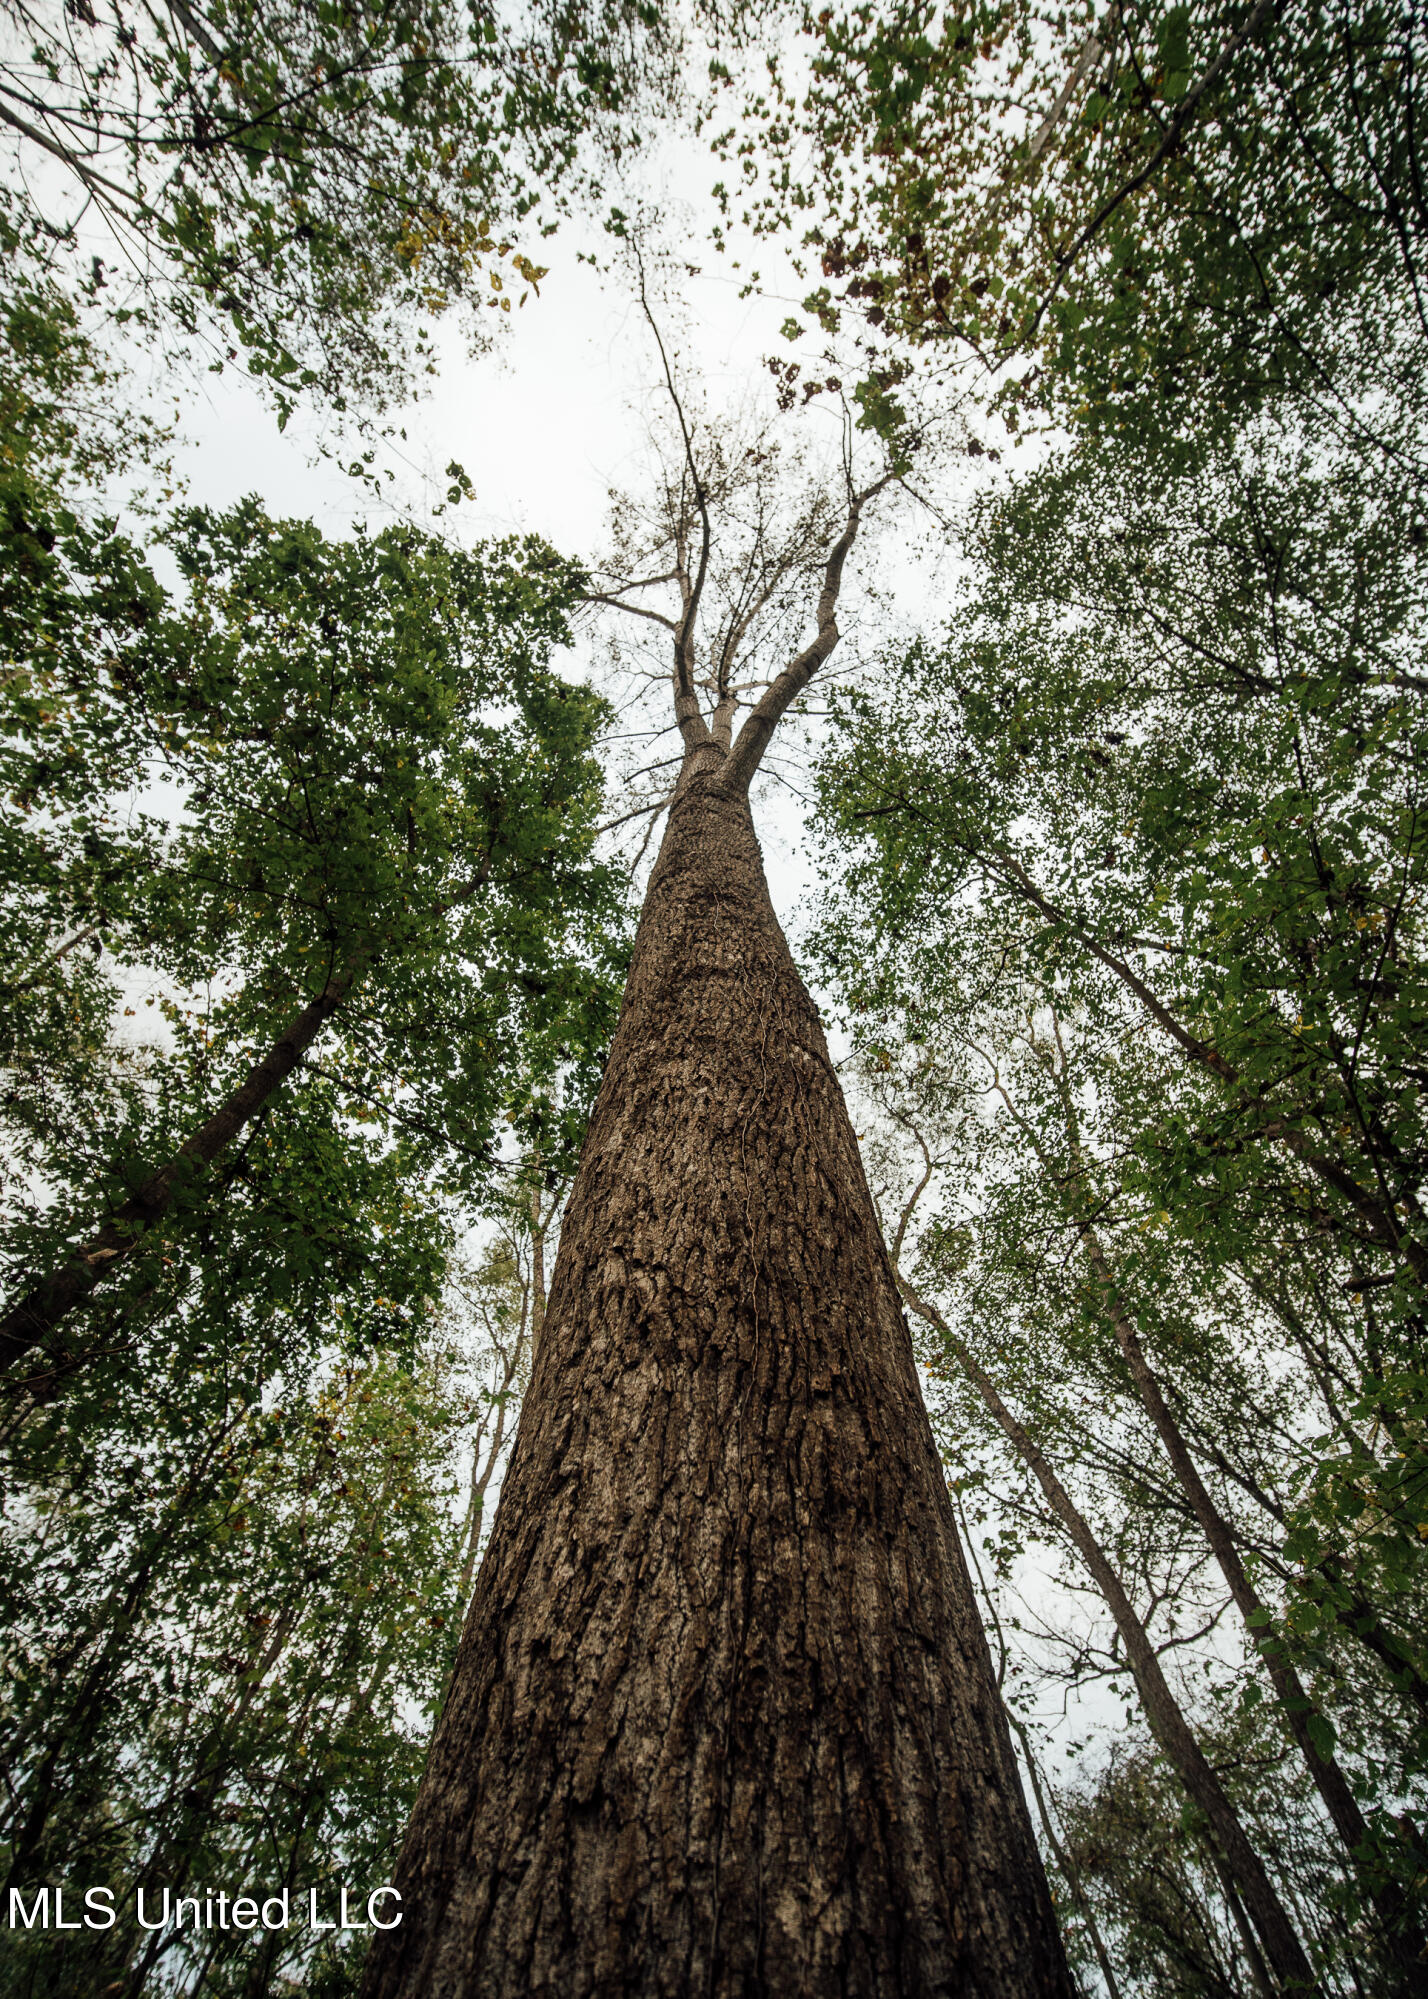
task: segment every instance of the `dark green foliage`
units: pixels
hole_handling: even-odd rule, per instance
[[[87,483],[124,462],[122,425],[91,449],[72,415],[109,387],[75,316],[16,243],[0,392],[17,416],[4,463],[0,895],[0,1218],[9,1298],[85,1241],[203,1123],[314,994],[337,999],[299,1066],[252,1108],[208,1167],[179,1171],[167,1206],[66,1319],[43,1367],[7,1379],[0,1408],[3,1829],[11,1885],[109,1885],[121,1915],[111,1932],[3,1931],[0,1990],[27,1998],[78,1990],[350,1991],[355,1952],[305,1928],[306,1894],[381,1886],[407,1814],[479,1545],[481,1492],[500,1471],[482,1355],[467,1353],[447,1295],[457,1243],[485,1208],[527,1213],[529,1151],[556,1182],[568,1171],[618,997],[624,942],[622,880],[593,859],[604,704],[554,671],[579,573],[534,539],[465,551],[403,527],[337,541],[258,507],[108,516]],[[136,1890],[294,1892],[292,1928],[269,1935],[144,1933],[132,1921]],[[471,1281],[511,1312],[511,1261]]]
[[[1282,6],[1244,0],[1053,9],[1013,3],[863,8],[818,16],[812,87],[768,126],[772,167],[764,193],[752,171],[752,213],[772,228],[803,219],[826,283],[805,305],[828,323],[849,308],[876,330],[931,350],[950,343],[996,370],[1012,362],[994,397],[1011,422],[1046,415],[1100,437],[1123,437],[1176,463],[1290,396],[1313,405],[1320,424],[1399,463],[1418,461],[1395,416],[1404,405],[1421,412],[1425,334],[1420,272],[1427,211],[1422,181],[1421,12],[1375,4]],[[788,175],[787,150],[808,142],[817,166]]]
[[[58,1255],[64,1231],[87,1237],[109,1203],[154,1172],[297,1011],[336,978],[345,986],[331,1047],[312,1051],[360,1116],[393,1120],[410,1152],[452,1190],[477,1188],[489,1169],[495,1120],[523,1112],[525,1081],[599,1047],[608,1023],[601,926],[616,909],[617,883],[587,857],[599,779],[589,750],[604,709],[588,692],[555,679],[545,664],[575,582],[540,546],[463,553],[404,529],[333,545],[307,526],[269,522],[253,504],[222,518],[187,515],[167,533],[188,590],[172,602],[158,595],[124,657],[81,655],[74,674],[49,649],[11,679],[20,692],[10,774],[11,908],[26,934],[9,1043],[36,1085],[11,1094],[29,1173],[49,1171],[44,1148],[58,1145],[73,1193],[44,1212],[25,1201],[12,1270]],[[68,1026],[58,990],[90,991],[97,976],[81,950],[36,975],[35,916],[102,936],[111,961],[166,978],[165,993],[192,992],[185,1089],[171,1060],[152,1069],[156,1116],[139,1117],[133,1098],[89,1182],[74,1179],[73,1104],[32,1035]],[[115,798],[113,765],[96,754],[121,744],[146,798],[182,801],[165,813]],[[126,1282],[143,1292],[156,1281],[158,1247],[126,1266]],[[207,1193],[200,1177],[178,1191],[202,1210]]]
[[[11,1880],[111,1883],[121,1918],[111,1932],[74,1938],[7,1933],[6,1992],[73,1991],[81,1974],[100,1985],[127,1969],[150,1990],[185,1989],[216,1942],[212,1990],[266,1990],[302,1962],[321,1964],[331,1942],[307,1929],[307,1894],[317,1887],[327,1920],[340,1883],[362,1891],[385,1880],[421,1762],[420,1718],[436,1705],[462,1613],[452,1472],[463,1417],[446,1392],[442,1351],[428,1340],[413,1371],[385,1361],[319,1367],[308,1387],[249,1401],[223,1366],[157,1368],[95,1409],[62,1408],[31,1420],[25,1447],[34,1526],[9,1538],[5,1575],[7,1765],[14,1791]],[[293,1925],[271,1935],[144,1933],[133,1920],[136,1888],[155,1914],[164,1892],[293,1893]]]
[[[1206,1999],[1206,1995],[1236,1995],[1257,1990],[1241,1927],[1202,1833],[1184,1811],[1170,1779],[1151,1753],[1137,1743],[1114,1744],[1103,1768],[1057,1794],[1069,1852],[1132,1990],[1154,1999]],[[1333,1864],[1285,1757],[1244,1725],[1222,1729],[1212,1740],[1216,1766],[1231,1772],[1238,1803],[1254,1825],[1263,1849],[1276,1853],[1301,1891],[1296,1913],[1326,1963],[1347,1969],[1357,1942],[1352,1921],[1335,1902]]]

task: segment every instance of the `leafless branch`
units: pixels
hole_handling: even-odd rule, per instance
[[[599,826],[594,830],[597,836],[611,831],[623,825],[649,814],[657,814],[667,806],[674,795],[672,791],[653,801],[648,801],[629,811]]]
[[[689,749],[709,740],[709,730],[702,713],[692,677],[692,640],[709,564],[712,537],[707,499],[693,448],[692,437],[662,334],[649,300],[643,258],[636,243],[635,256],[641,306],[658,349],[668,391],[682,437],[686,462],[701,523],[700,551],[696,575],[686,595],[684,610],[674,635],[674,682],[676,719]]]
[[[619,597],[595,591],[587,591],[581,594],[583,602],[605,605],[654,622],[675,634],[677,643],[680,627],[676,621],[663,614],[638,605],[626,603]]]
[[[845,527],[829,555],[816,611],[817,632],[813,641],[789,662],[751,712],[739,732],[725,767],[726,781],[736,788],[748,788],[780,718],[834,651],[840,636],[836,615],[845,563],[857,535],[864,507],[895,478],[890,471],[852,497]]]

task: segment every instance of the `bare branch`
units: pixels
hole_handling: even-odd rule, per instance
[[[62,162],[101,200],[106,196],[114,197],[138,213],[148,215],[152,212],[129,191],[88,166],[72,151],[0,103],[0,118],[23,136]]]
[[[598,826],[595,830],[597,836],[608,832],[648,814],[660,812],[667,806],[674,795],[672,791],[653,801],[647,801],[636,808]]]
[[[833,652],[841,635],[835,618],[845,563],[857,534],[864,506],[894,480],[895,475],[890,472],[852,497],[845,529],[829,554],[816,612],[817,633],[813,641],[786,666],[748,716],[732,748],[724,772],[725,782],[736,789],[747,789],[781,717]]]
[[[188,33],[203,49],[216,68],[224,62],[224,52],[197,15],[181,0],[168,0],[168,10]]]
[[[676,621],[663,614],[641,606],[629,604],[618,597],[599,592],[587,591],[582,594],[582,602],[605,605],[657,623],[677,636],[681,628]]]
[[[13,994],[33,989],[43,981],[51,968],[80,946],[101,936],[103,925],[102,920],[81,930],[50,952],[41,969],[7,988],[0,988]]]
[[[711,530],[706,496],[694,454],[691,434],[677,389],[669,357],[648,297],[643,258],[636,243],[635,256],[641,306],[655,340],[683,442],[686,461],[701,522],[700,552],[696,577],[686,596],[683,614],[674,635],[674,700],[676,720],[687,746],[692,749],[711,740],[693,683],[691,651],[693,633],[710,558]]]
[[[658,576],[632,580],[618,586],[605,601],[613,601],[630,591],[659,586],[668,582],[681,580],[683,572],[675,569]]]

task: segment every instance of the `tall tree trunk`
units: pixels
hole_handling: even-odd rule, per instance
[[[1266,1967],[1233,1877],[1220,1855],[1211,1844],[1209,1851],[1212,1864],[1220,1881],[1223,1895],[1241,1942],[1255,1987],[1262,1999],[1276,1999],[1275,1989]]]
[[[824,1036],[771,909],[743,785],[695,768],[674,802],[640,926],[624,1008],[568,1208],[518,1439],[396,1882],[405,1900],[403,1925],[375,1939],[363,1990],[370,1999],[820,1995],[1058,1995],[1072,1992],[889,1266]]]

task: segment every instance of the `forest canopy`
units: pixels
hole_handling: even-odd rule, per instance
[[[907,1779],[900,1727],[943,1769],[936,1673],[956,1688],[966,1771],[1013,1813],[1002,1832],[943,1800],[949,1878],[1024,1898],[1026,1990],[1130,1996],[1410,1994],[1428,1964],[1428,1215],[1424,590],[1428,534],[1421,13],[1299,0],[720,8],[243,4],[112,7],[5,7],[0,216],[0,1257],[0,1628],[8,1889],[110,1883],[123,1919],[70,1936],[12,1919],[0,1936],[0,1994],[387,1995],[624,1976],[669,1977],[685,1893],[701,1990],[880,1990],[879,1921],[907,1928],[906,1990],[987,1976],[998,1920],[962,1920],[955,1973],[880,1883],[942,1778]],[[444,396],[595,294],[620,300],[619,344],[647,352],[628,458],[586,546],[560,549],[554,484],[519,526],[469,527],[490,463],[460,464],[438,411],[441,504],[396,499],[416,389]],[[298,411],[365,506],[319,512],[230,489],[184,454],[194,384],[235,372],[272,450]],[[393,1881],[449,1896],[436,1930],[385,1934],[135,1925],[134,1898],[256,1891],[307,1901]],[[763,1869],[828,1837],[828,1915],[763,1925]],[[813,859],[788,958],[747,815]],[[756,329],[699,375],[699,284],[709,276]],[[837,1727],[851,1806],[812,1806]],[[532,1917],[502,1903],[527,1812]],[[649,1858],[680,1788],[688,1780],[678,1864]],[[826,1574],[917,1578],[840,1598]]]

